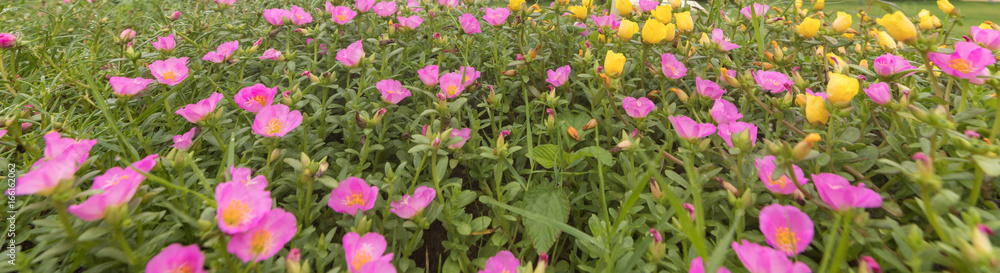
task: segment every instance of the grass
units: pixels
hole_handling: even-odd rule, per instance
[[[957,34],[965,35],[969,33],[969,28],[974,25],[978,25],[984,21],[989,20],[996,22],[1000,21],[1000,0],[996,3],[982,2],[968,2],[952,0],[952,4],[959,10],[964,17],[963,21],[964,25],[955,26],[957,27],[952,31]],[[942,11],[937,6],[936,1],[888,1],[897,5],[906,15],[914,17],[921,9],[925,9],[936,15],[944,22],[946,17]],[[867,4],[857,1],[847,0],[845,1],[826,1],[824,11],[856,11],[867,8]],[[873,6],[869,11],[869,16],[876,18],[886,14],[886,11],[877,6]],[[859,20],[855,20],[856,25]]]

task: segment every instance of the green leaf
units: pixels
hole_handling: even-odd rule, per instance
[[[544,145],[540,145],[534,148],[528,156],[536,162],[546,168],[554,168],[555,162],[557,147],[551,144],[546,144]]]
[[[614,159],[611,153],[604,149],[596,146],[589,146],[574,152],[572,157],[576,157],[578,155],[588,156],[592,157],[596,159],[601,163],[607,166],[614,166]]]
[[[564,191],[549,184],[540,184],[529,189],[525,195],[524,200],[524,209],[528,211],[563,224],[568,220],[569,214],[569,200]],[[525,227],[533,245],[540,252],[549,250],[555,242],[559,234],[559,229],[549,224],[537,221],[524,221]]]
[[[987,157],[980,155],[972,155],[973,159],[981,170],[983,171],[983,173],[989,176],[1000,176],[1000,159]]]

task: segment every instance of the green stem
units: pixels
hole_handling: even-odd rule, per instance
[[[841,236],[837,246],[837,250],[830,268],[830,273],[840,273],[842,265],[846,264],[846,257],[848,248],[850,244],[850,238],[851,226],[853,222],[853,209],[848,209],[845,213],[841,229]]]
[[[981,193],[981,190],[983,186],[984,173],[982,169],[977,165],[975,169],[975,177],[973,186],[969,198],[969,202],[971,208],[976,206]]]
[[[834,239],[837,233],[837,229],[835,228],[829,231],[827,238],[823,242],[827,245],[824,247],[823,256],[819,268],[819,273],[825,273],[827,269],[830,262],[830,258],[834,251]],[[843,215],[838,213],[835,216],[835,220],[834,222],[842,225]]]
[[[687,152],[687,159],[685,162],[685,171],[688,175],[688,181],[690,184],[695,211],[695,217],[694,226],[697,240],[693,240],[697,251],[699,255],[703,260],[707,260],[710,258],[707,251],[707,247],[704,241],[705,221],[705,211],[703,210],[702,197],[703,184],[698,179],[694,165],[695,153],[692,149]],[[678,217],[687,217],[687,215],[682,215]],[[678,210],[683,208],[674,208]]]
[[[70,218],[67,212],[67,204],[63,201],[58,201],[54,203],[57,210],[60,222],[65,233],[68,238],[72,241],[76,241],[78,235],[77,235],[70,222]]]
[[[990,133],[990,139],[996,140],[997,137],[1000,132],[1000,96],[999,96],[994,99],[995,103],[995,111],[994,124]]]
[[[119,223],[113,223],[113,230],[115,239],[119,242],[120,247],[126,256],[128,260],[128,264],[130,265],[135,263],[135,256],[131,248],[125,239],[120,221]]]
[[[940,239],[946,243],[950,243],[951,241],[946,232],[942,228],[940,224],[940,216],[935,212],[930,203],[931,196],[930,195],[930,191],[926,186],[921,189],[921,200],[926,215],[932,227],[940,238]]]

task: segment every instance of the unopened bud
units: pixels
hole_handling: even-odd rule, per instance
[[[817,142],[822,139],[820,135],[815,133],[812,133],[808,135],[793,148],[793,155],[796,160],[801,160],[808,156],[811,151],[812,151],[813,145]]]
[[[269,156],[268,158],[268,162],[273,162],[277,160],[279,158],[281,153],[281,149],[278,149],[276,148],[271,151]]]
[[[653,197],[655,200],[659,200],[662,196],[662,192],[660,187],[658,183],[655,179],[651,177],[650,180],[650,187],[651,193]]]
[[[174,11],[170,17],[171,22],[172,21],[176,21],[176,20],[180,19],[181,16],[181,12],[179,11]]]
[[[683,102],[687,102],[689,97],[688,96],[683,90],[676,88],[670,88],[669,91],[673,93]]]
[[[360,112],[355,112],[355,117],[356,125],[358,128],[363,129],[367,127],[367,122],[364,117],[361,116]]]
[[[740,192],[730,183],[726,181],[719,179],[720,183],[723,187],[725,189],[732,194],[737,197],[741,196],[740,195]]]
[[[582,130],[586,131],[597,127],[598,125],[598,120],[596,119],[590,119],[582,128]]]
[[[286,273],[301,273],[301,266],[300,259],[301,261],[300,250],[297,248],[292,248],[289,252],[285,259],[286,269]]]
[[[574,127],[570,126],[569,128],[568,126],[567,132],[569,136],[577,141],[581,141],[581,137],[579,135],[577,131]]]

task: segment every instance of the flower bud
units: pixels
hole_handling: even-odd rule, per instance
[[[300,251],[298,248],[292,248],[289,252],[285,259],[286,269],[286,273],[301,273],[301,267],[300,258],[301,260]]]
[[[821,140],[821,135],[814,133],[808,135],[793,148],[793,155],[796,160],[801,160],[808,156],[812,149],[814,144],[820,140]]]
[[[657,181],[652,177],[650,177],[650,183],[649,181],[651,193],[655,200],[659,200],[662,196],[662,191]]]
[[[359,111],[356,111],[355,114],[355,118],[356,126],[360,129],[368,128],[367,127],[367,122],[366,118],[362,117],[362,116]]]
[[[570,126],[569,128],[568,126],[567,132],[569,136],[577,141],[581,141],[581,137],[579,135],[577,131],[574,127]]]
[[[582,128],[582,130],[586,131],[597,127],[598,125],[598,120],[596,119],[590,119]]]
[[[179,11],[174,11],[170,17],[171,22],[172,21],[176,21],[176,20],[180,19],[181,16],[181,12]]]
[[[670,88],[669,91],[673,93],[683,102],[687,102],[689,97],[688,96],[684,91],[677,88]]]
[[[270,153],[268,158],[268,162],[273,162],[279,159],[281,153],[281,149],[274,148]]]
[[[124,29],[119,35],[119,39],[122,43],[126,43],[131,42],[136,35],[135,31],[131,29]]]

